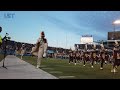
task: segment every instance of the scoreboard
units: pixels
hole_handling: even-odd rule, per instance
[[[120,40],[120,31],[116,31],[114,32],[108,32],[108,40]]]

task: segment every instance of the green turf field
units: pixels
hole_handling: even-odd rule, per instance
[[[4,58],[4,55],[2,54],[0,54],[0,60],[1,62]]]
[[[72,64],[68,64],[68,60],[54,59],[51,58],[51,59],[46,58],[48,59],[43,59],[42,61],[42,65],[41,69],[61,79],[120,79],[120,67],[118,67],[118,72],[115,74],[114,74],[109,71],[111,71],[111,67],[110,63],[109,65],[104,65],[104,69],[102,70],[100,70],[100,64],[96,64],[93,69],[92,67],[91,69],[91,66],[88,62],[84,68],[82,63],[80,64],[75,65],[71,63]],[[36,57],[24,56],[23,59],[24,60],[29,63],[36,66],[36,59],[37,59]]]

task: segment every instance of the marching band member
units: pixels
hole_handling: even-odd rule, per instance
[[[76,59],[80,64],[80,53],[81,52],[77,51],[76,55]]]
[[[109,56],[107,50],[105,53],[105,66],[107,64],[109,60]]]
[[[76,51],[73,51],[73,57],[74,63],[76,66]]]
[[[100,69],[103,70],[103,66],[105,59],[105,51],[104,46],[105,45],[101,44],[101,49],[100,53],[101,59],[101,65]]]
[[[35,47],[32,48],[31,54],[32,54],[38,57],[37,62],[37,68],[40,68],[42,58],[45,57],[46,57],[46,53],[48,45],[47,40],[45,37],[45,35],[43,31],[42,31],[40,35],[41,35],[39,39],[38,39],[36,44]],[[44,55],[44,53],[45,53],[45,54]]]
[[[89,56],[90,63],[92,62],[92,58],[93,54],[92,56],[92,51],[90,51]]]
[[[96,45],[94,43],[93,47],[94,51],[93,49],[92,56],[92,64],[91,68],[94,68],[94,65],[93,67],[95,61],[95,65],[96,63]]]
[[[84,61],[84,56],[85,58],[84,52],[85,51],[81,51],[81,61]],[[85,66],[85,65],[86,64],[82,65]]]
[[[103,66],[105,59],[105,51],[101,51],[101,65],[100,69],[103,70]]]
[[[117,41],[115,39],[115,46],[113,50],[113,60],[114,58],[113,66],[111,72],[115,72],[113,73],[117,72],[117,66],[119,66],[120,64],[120,54],[119,45]]]
[[[25,48],[25,44],[23,44],[20,50],[21,59],[22,59],[24,54],[25,54],[26,49]]]
[[[95,62],[96,65],[96,53],[95,49],[92,53],[92,64],[91,68],[94,68],[94,66],[93,66]]]
[[[69,65],[72,61],[73,63],[74,58],[73,55],[73,51],[70,51],[69,56]]]
[[[85,65],[89,58],[87,50],[86,52],[83,53],[85,53],[84,56],[84,65]]]

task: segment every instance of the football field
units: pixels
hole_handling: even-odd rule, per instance
[[[2,54],[0,54],[0,60],[1,62],[4,58],[4,55]]]
[[[77,63],[77,65],[72,64],[74,63],[68,64],[68,60],[62,59],[46,58],[48,59],[44,59],[42,60],[41,69],[59,78],[60,79],[120,79],[120,67],[118,67],[118,72],[114,74],[115,73],[111,73],[111,69],[112,65],[110,64],[104,65],[104,66],[103,70],[100,70],[100,64],[95,64],[93,69],[92,67],[91,69],[91,66],[89,62],[88,62],[84,68],[83,63]],[[25,61],[31,64],[36,66],[36,62],[37,58],[35,57],[28,56],[24,56],[23,59]]]

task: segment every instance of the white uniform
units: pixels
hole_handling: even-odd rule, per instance
[[[36,46],[32,48],[32,52],[31,53],[36,56],[38,57],[37,62],[37,67],[40,67],[41,63],[42,57],[46,57],[46,53],[48,45],[48,43],[45,43],[43,39],[41,38],[40,37],[37,41]],[[39,44],[38,45],[38,43],[39,43]]]
[[[20,53],[21,57],[22,60],[23,55],[24,55],[26,50],[24,45],[23,47],[22,45]]]

